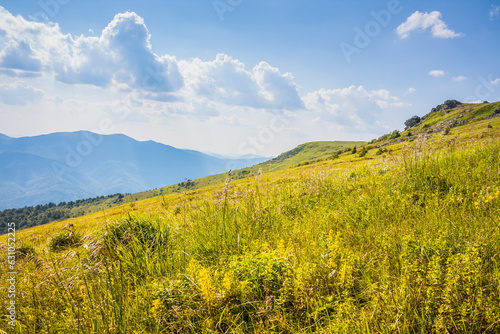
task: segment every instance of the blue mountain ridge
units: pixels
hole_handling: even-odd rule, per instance
[[[0,210],[30,206],[52,202],[56,203],[117,193],[133,193],[157,188],[187,180],[246,167],[265,161],[267,158],[237,159],[225,159],[190,150],[184,150],[152,141],[139,142],[122,134],[100,135],[86,131],[65,132],[29,137],[13,138],[0,134]]]

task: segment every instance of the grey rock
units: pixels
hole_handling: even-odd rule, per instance
[[[457,106],[462,104],[462,103],[456,100],[446,100],[443,104],[436,106],[437,107],[431,109],[431,113],[441,111],[447,111],[457,107]]]
[[[406,126],[405,130],[414,126],[420,123],[421,122],[421,118],[420,117],[415,115],[415,116],[412,117],[405,121],[404,125]]]
[[[447,110],[455,108],[462,103],[456,100],[446,100],[441,106],[441,110]]]

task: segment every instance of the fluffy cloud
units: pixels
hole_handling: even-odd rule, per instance
[[[496,78],[496,79],[491,81],[492,84],[496,84],[500,83],[500,78]]]
[[[436,77],[439,77],[444,75],[446,73],[442,70],[431,70],[429,73],[429,75]]]
[[[391,95],[389,91],[383,89],[368,91],[361,86],[351,86],[347,88],[330,90],[322,89],[318,91],[307,94],[303,99],[308,110],[319,113],[319,118],[326,121],[336,123],[343,126],[368,127],[374,124],[377,118],[377,113],[385,110],[389,108],[399,108],[407,104],[400,102],[398,98]]]
[[[142,18],[134,13],[128,12],[116,15],[112,22],[104,29],[100,37],[86,37],[82,36],[74,40],[71,46],[72,50],[72,57],[63,62],[55,64],[54,68],[56,72],[58,80],[67,83],[77,83],[90,84],[98,86],[107,86],[113,83],[124,84],[129,88],[155,92],[171,92],[176,91],[184,84],[178,69],[175,58],[167,55],[161,57],[153,53],[150,42],[150,36]]]
[[[463,81],[467,79],[465,76],[456,76],[458,77],[453,77],[453,81],[458,82],[459,82]]]
[[[251,71],[247,70],[244,64],[238,60],[224,54],[218,54],[214,61],[205,62],[197,58],[190,61],[180,61],[179,65],[187,86],[191,93],[209,98],[215,101],[231,105],[246,106],[257,108],[272,108],[293,110],[303,108],[303,103],[298,94],[297,87],[291,74],[287,73],[282,74],[278,69],[265,62],[258,63]]]
[[[441,20],[442,14],[438,11],[434,11],[430,13],[422,13],[417,11],[411,15],[405,22],[398,26],[396,31],[399,36],[403,39],[408,37],[412,31],[419,30],[425,30],[431,28],[432,33],[433,37],[440,38],[454,38],[459,37],[464,35],[461,33],[457,33],[452,30],[448,28],[445,22]]]
[[[0,68],[9,69],[15,69],[19,70],[37,72],[41,71],[42,67],[42,63],[35,55],[29,44],[24,41],[14,42],[16,41],[10,41],[7,46],[0,54]]]
[[[14,16],[0,6],[0,32],[9,43],[0,53],[0,74],[12,76],[20,76],[19,70],[39,71],[43,69],[52,72],[58,81],[68,84],[83,84],[111,88],[121,92],[141,91],[140,98],[162,102],[175,102],[182,98],[189,101],[200,98],[219,103],[237,106],[246,106],[256,108],[297,110],[304,107],[293,77],[290,73],[282,73],[276,68],[262,61],[251,69],[246,69],[245,64],[224,54],[217,55],[215,61],[203,61],[199,59],[177,61],[174,57],[167,55],[160,56],[153,53],[148,30],[142,18],[133,12],[117,14],[99,36],[78,36],[64,35],[57,24],[32,22],[20,16]]]
[[[4,103],[8,105],[20,105],[20,106],[40,100],[44,95],[42,91],[33,87],[26,85],[22,83],[16,83],[14,84],[0,84],[0,100]]]
[[[53,61],[60,61],[62,55],[70,53],[69,45],[72,41],[71,36],[62,34],[58,25],[54,23],[47,24],[26,20],[21,15],[15,16],[0,6],[0,25],[1,39],[9,41],[18,44],[24,43],[28,45],[31,50],[30,56],[35,55],[44,64],[49,64]],[[6,43],[0,43],[1,46]]]
[[[120,86],[126,89],[137,89],[153,92],[163,93],[176,91],[184,84],[178,69],[175,58],[167,55],[159,56],[153,53],[150,42],[150,36],[142,18],[136,14],[129,12],[117,14],[109,25],[104,29],[100,37],[75,37],[62,34],[58,25],[53,23],[46,24],[26,20],[20,16],[14,16],[0,6],[0,30],[5,31],[4,37],[12,43],[2,50],[2,65],[7,68],[39,70],[43,64],[54,72],[57,80],[69,84],[88,84],[101,87],[114,86]]]

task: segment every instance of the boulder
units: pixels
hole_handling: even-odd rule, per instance
[[[452,109],[456,107],[462,103],[456,100],[446,100],[441,106],[441,110],[447,110]]]
[[[421,118],[420,117],[415,115],[404,122],[405,127],[406,126],[405,130],[414,126],[420,123],[421,122]]]
[[[431,109],[431,113],[441,111],[445,111],[450,110],[457,107],[457,106],[462,104],[462,103],[456,100],[446,100],[443,104],[439,105],[434,108]]]

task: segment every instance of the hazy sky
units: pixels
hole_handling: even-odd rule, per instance
[[[0,2],[0,132],[12,136],[26,136],[65,131],[88,130],[103,133],[123,133],[139,140],[153,140],[177,147],[221,153],[274,155],[305,142],[319,140],[369,140],[394,129],[402,129],[405,120],[415,114],[422,115],[446,99],[465,101],[500,101],[500,1],[422,1],[231,0],[134,1],[120,0],[5,0]]]

